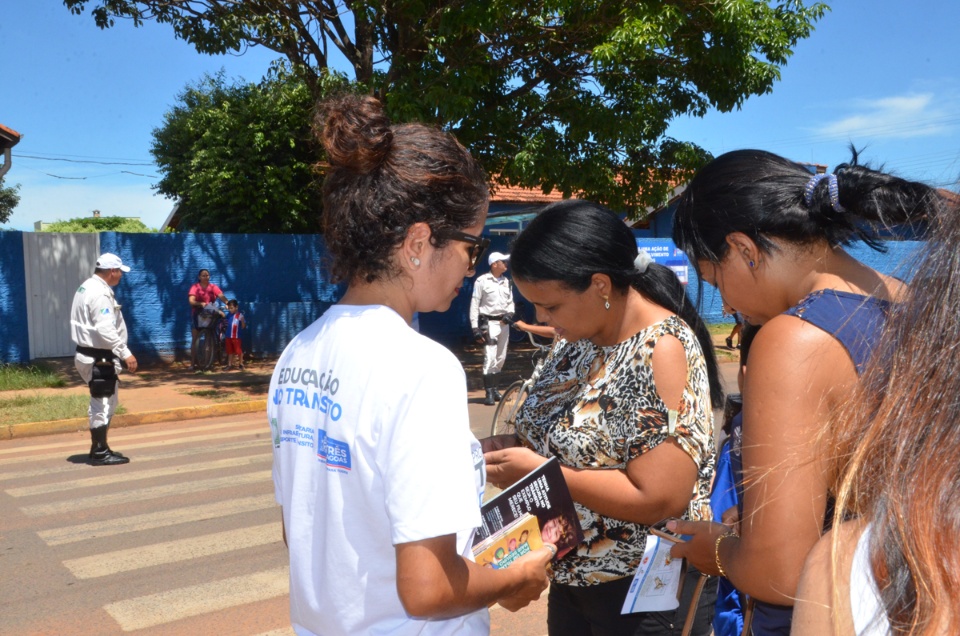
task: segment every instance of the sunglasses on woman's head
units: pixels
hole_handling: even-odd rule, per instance
[[[437,234],[438,238],[463,242],[471,244],[470,253],[470,270],[475,269],[478,262],[490,243],[490,239],[485,237],[468,234],[458,230],[446,230]]]

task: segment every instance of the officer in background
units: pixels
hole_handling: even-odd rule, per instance
[[[127,346],[127,332],[122,314],[114,296],[113,289],[130,268],[124,265],[119,257],[110,253],[103,253],[97,261],[94,274],[81,285],[75,294],[71,310],[71,336],[76,345],[75,366],[83,381],[88,384],[91,396],[88,413],[92,443],[89,458],[92,465],[112,465],[129,463],[129,458],[110,449],[107,443],[107,434],[110,421],[117,407],[118,374],[121,370],[121,359],[131,373],[137,371],[137,361]]]
[[[490,272],[480,276],[475,281],[470,308],[470,320],[474,336],[478,344],[484,344],[484,358],[483,375],[485,394],[484,404],[491,405],[502,398],[497,389],[499,374],[505,362],[509,337],[509,326],[514,320],[514,305],[511,282],[505,276],[509,256],[498,252],[492,252],[488,258]]]

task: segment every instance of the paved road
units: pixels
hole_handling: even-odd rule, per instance
[[[92,468],[83,463],[89,437],[78,433],[0,442],[0,635],[104,635],[133,632],[143,636],[226,634],[238,636],[289,636],[286,553],[282,543],[278,509],[273,501],[268,431],[260,414],[150,425],[111,431],[111,446],[133,457],[130,465]],[[540,636],[545,633],[545,599],[518,616],[496,607],[491,614],[495,635]],[[476,419],[489,421],[492,408],[477,404],[470,407]]]
[[[83,432],[0,442],[0,635],[108,636],[136,631],[139,636],[229,634],[235,636],[289,636],[286,552],[282,543],[278,509],[273,501],[268,430],[261,414],[255,414],[148,425],[111,431],[111,446],[133,457],[130,465],[96,468],[84,464],[90,438]],[[546,597],[515,615],[495,607],[490,614],[495,636],[541,636],[545,635]],[[469,407],[472,427],[478,438],[488,435],[493,409],[473,399]],[[724,369],[725,381],[731,386],[731,369]]]

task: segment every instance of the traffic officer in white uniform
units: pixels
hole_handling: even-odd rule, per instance
[[[119,283],[124,272],[131,271],[117,255],[105,253],[97,259],[95,273],[81,285],[75,294],[71,310],[71,337],[76,344],[75,367],[90,391],[89,421],[92,443],[89,458],[92,465],[112,465],[129,463],[128,458],[110,449],[107,443],[107,433],[110,421],[117,407],[118,374],[121,370],[121,359],[131,373],[137,371],[137,361],[127,346],[127,332],[120,305],[116,301],[112,288]]]
[[[478,343],[485,344],[483,374],[485,393],[484,404],[492,405],[501,398],[497,388],[499,374],[504,364],[509,338],[509,325],[513,322],[515,309],[511,281],[505,277],[509,255],[493,251],[488,258],[490,272],[480,276],[475,281],[470,308],[470,320],[474,336]]]

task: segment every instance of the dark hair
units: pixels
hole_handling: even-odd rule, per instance
[[[960,498],[960,436],[956,427],[960,417],[960,320],[960,208],[931,221],[931,239],[903,302],[893,306],[881,339],[856,390],[835,421],[848,423],[827,432],[821,441],[824,451],[830,449],[839,478],[835,522],[854,516],[871,523],[870,562],[893,633],[924,634],[937,624],[956,625],[960,619]]]
[[[396,275],[391,258],[413,224],[423,222],[431,228],[433,246],[440,247],[446,244],[445,231],[462,229],[476,224],[488,206],[489,192],[484,171],[453,136],[438,129],[420,124],[391,125],[380,102],[371,96],[343,95],[320,103],[315,120],[315,128],[326,150],[329,166],[323,186],[323,226],[327,248],[332,256],[331,271],[334,281],[362,280],[369,282]]]
[[[576,292],[583,292],[588,288],[595,273],[607,274],[616,290],[625,292],[630,286],[651,301],[675,313],[690,326],[698,338],[706,361],[712,400],[715,405],[722,404],[723,396],[712,340],[706,326],[686,295],[684,287],[671,268],[652,262],[642,275],[635,270],[634,262],[639,252],[633,233],[614,212],[596,203],[579,200],[568,200],[547,205],[516,239],[511,248],[511,267],[515,278],[532,282],[557,281]]]
[[[845,211],[837,211],[831,204],[828,179],[821,180],[813,190],[809,207],[805,202],[804,189],[814,175],[804,166],[771,153],[759,150],[738,150],[721,155],[702,168],[681,195],[677,206],[673,232],[674,243],[689,256],[696,269],[698,259],[718,263],[725,257],[728,246],[725,240],[730,233],[740,232],[751,238],[761,250],[769,252],[775,248],[771,237],[798,244],[806,244],[823,240],[832,246],[847,245],[857,238],[882,251],[876,232],[877,227],[922,220],[934,213],[940,200],[934,189],[921,183],[912,182],[859,165],[856,150],[850,163],[837,166],[835,170],[839,204]]]
[[[227,302],[227,306],[238,306],[239,305],[237,299],[229,299]]]

